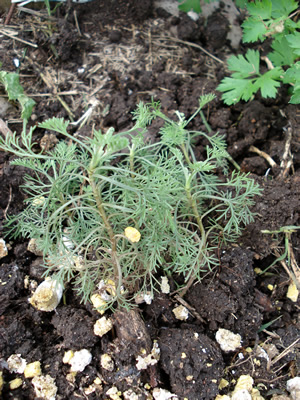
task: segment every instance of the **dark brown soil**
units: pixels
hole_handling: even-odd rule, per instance
[[[206,25],[201,17],[196,23],[184,15],[174,17],[160,9],[155,9],[152,1],[96,0],[90,3],[59,8],[53,22],[51,35],[44,18],[24,13],[14,14],[11,22],[19,37],[37,46],[26,45],[7,36],[1,36],[0,59],[4,70],[15,71],[14,58],[20,59],[20,78],[26,93],[37,101],[31,125],[53,116],[70,118],[77,122],[94,100],[98,102],[90,121],[79,131],[75,126],[74,133],[86,134],[93,127],[100,130],[112,126],[118,131],[132,126],[131,113],[139,101],[160,100],[164,112],[170,115],[179,110],[189,116],[196,110],[199,94],[215,92],[218,98],[205,109],[205,115],[213,131],[226,135],[229,153],[245,172],[250,172],[265,190],[252,209],[256,214],[255,221],[246,228],[241,238],[231,247],[219,248],[219,267],[189,290],[183,300],[177,296],[158,293],[150,305],[143,305],[129,312],[118,310],[114,315],[114,329],[103,337],[95,336],[93,327],[100,314],[89,304],[83,305],[72,292],[66,291],[65,299],[53,313],[36,311],[29,303],[32,280],[41,282],[43,273],[42,260],[27,251],[28,241],[21,238],[8,240],[9,252],[0,262],[0,365],[5,383],[2,392],[3,399],[37,399],[30,378],[8,370],[7,359],[13,354],[20,354],[27,362],[40,361],[43,374],[54,378],[58,389],[56,399],[150,399],[155,388],[167,389],[181,400],[213,400],[218,394],[230,394],[239,375],[250,374],[265,399],[271,399],[273,394],[285,394],[286,381],[300,374],[300,338],[299,299],[296,303],[285,297],[291,280],[279,261],[264,274],[258,274],[257,269],[264,271],[284,252],[284,234],[265,234],[262,230],[276,231],[282,227],[300,225],[300,109],[288,103],[287,89],[283,88],[275,100],[265,100],[257,96],[252,102],[225,107],[215,89],[226,72],[224,65],[182,40],[203,46],[223,61],[233,51],[225,38],[229,25],[222,13],[216,12]],[[21,188],[24,171],[9,164],[12,156],[0,151],[0,216],[2,224],[9,214],[16,214],[22,210],[25,196]],[[92,361],[83,371],[71,376],[70,366],[62,362],[65,351],[87,349],[92,353]],[[220,327],[241,335],[241,348],[229,353],[223,352],[214,337]],[[154,341],[158,341],[161,353],[159,362],[142,371],[137,368],[137,356],[151,352]],[[15,107],[2,117],[12,131],[20,132],[22,127],[18,111]],[[290,236],[289,245],[296,262],[300,260],[299,232],[295,231]],[[176,319],[172,310],[183,301],[190,314],[186,322]],[[249,149],[251,145],[265,152],[277,163],[272,168],[266,159]],[[101,363],[102,354],[108,354],[114,363],[111,369],[105,369]],[[8,383],[17,376],[22,378],[22,387],[12,390]],[[206,131],[206,127],[200,117],[193,120],[193,129]],[[287,160],[283,158],[290,132],[291,140]],[[118,398],[106,392],[115,386],[120,393]],[[218,389],[222,377],[230,383],[225,389]],[[205,144],[198,142],[195,154],[201,155]],[[36,129],[35,139],[39,144],[43,134]],[[293,162],[290,168],[285,167],[290,158]],[[0,237],[4,234],[3,223],[0,228]],[[272,345],[277,352],[270,354]],[[152,139],[159,134],[153,130]]]

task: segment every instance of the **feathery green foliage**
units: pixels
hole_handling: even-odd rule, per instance
[[[133,115],[135,125],[130,131],[115,133],[111,127],[106,133],[94,130],[92,138],[73,137],[68,131],[68,122],[55,117],[40,124],[40,128],[61,133],[68,140],[59,142],[54,150],[44,153],[36,153],[32,143],[33,128],[23,132],[20,139],[15,135],[0,140],[0,149],[14,153],[18,157],[12,164],[30,168],[31,173],[26,176],[24,188],[27,194],[27,206],[21,214],[10,218],[7,228],[10,235],[36,239],[38,248],[43,251],[46,273],[66,284],[71,283],[85,302],[101,282],[115,281],[116,289],[112,300],[124,306],[133,297],[154,289],[158,270],[173,274],[182,274],[186,283],[201,279],[202,273],[211,270],[217,263],[215,252],[220,240],[231,241],[240,235],[242,226],[254,220],[250,210],[254,196],[260,194],[259,186],[245,174],[233,173],[222,180],[216,173],[218,168],[226,169],[227,154],[223,137],[216,134],[211,137],[203,132],[189,131],[187,126],[190,121],[214,95],[200,97],[199,107],[188,121],[183,114],[178,112],[176,122],[161,112],[159,103],[139,104]],[[158,143],[149,143],[145,140],[147,128],[157,117],[165,121],[160,131],[161,139]],[[192,140],[200,135],[207,143],[205,159],[197,161],[193,152]],[[127,227],[135,228],[140,234],[140,240],[130,240],[124,232]]]

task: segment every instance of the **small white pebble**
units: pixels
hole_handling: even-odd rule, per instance
[[[124,400],[139,400],[139,396],[131,389],[128,390],[124,392],[123,393]]]
[[[168,280],[168,278],[164,276],[164,277],[161,278],[161,285],[160,283],[161,292],[165,294],[169,294],[170,292],[170,286]]]
[[[154,341],[152,349],[150,354],[142,356],[137,356],[136,360],[137,362],[136,366],[138,370],[142,370],[147,369],[149,365],[155,365],[158,361],[160,358],[160,349],[158,344],[157,341]],[[146,350],[144,350],[143,354],[146,354]]]
[[[20,354],[12,354],[7,360],[8,368],[10,372],[13,372],[21,374],[24,372],[26,365],[27,364],[25,359],[22,358]]]
[[[16,378],[14,379],[9,382],[9,386],[11,390],[14,390],[20,387],[23,383],[22,379],[20,378]]]
[[[33,378],[32,380],[32,384],[34,387],[35,392],[37,397],[41,398],[45,400],[55,400],[57,391],[57,387],[55,383],[55,380],[49,375],[42,376],[38,376]]]
[[[70,364],[71,359],[74,357],[74,352],[73,350],[69,350],[65,352],[63,358],[63,363],[68,364]]]
[[[296,377],[287,381],[287,389],[289,392],[293,400],[299,400],[300,398],[300,377]]]
[[[114,386],[112,387],[108,390],[107,389],[106,395],[107,395],[113,400],[121,400],[121,397],[120,397],[122,393],[117,389],[118,388]]]
[[[98,319],[94,325],[94,334],[101,337],[103,336],[112,329],[113,325],[113,323],[111,319],[104,316],[102,318]]]
[[[43,251],[41,250],[37,247],[37,240],[33,238],[31,240],[30,238],[27,248],[27,250],[32,253],[36,255],[37,256],[43,256]]]
[[[299,295],[299,291],[295,283],[293,282],[291,282],[288,288],[288,290],[286,296],[288,298],[293,302],[297,302]]]
[[[250,393],[252,391],[253,385],[254,382],[252,377],[249,375],[241,375],[238,379],[236,385],[234,389],[233,394],[237,391],[244,389],[246,390]]]
[[[3,258],[8,255],[8,250],[6,245],[6,241],[5,243],[4,239],[0,239],[0,258]]]
[[[242,389],[237,391],[231,396],[231,400],[251,400],[251,395],[246,389]]]
[[[229,330],[220,328],[216,333],[215,338],[216,336],[216,340],[219,344],[222,350],[226,352],[234,351],[240,347],[241,347],[241,337],[239,334],[235,334]]]
[[[110,355],[106,353],[101,355],[101,365],[104,369],[109,371],[113,371],[114,367],[114,362]]]
[[[172,311],[174,314],[176,318],[176,319],[180,320],[185,321],[188,319],[189,313],[187,308],[181,305],[179,306],[174,308]]]
[[[75,351],[73,356],[68,363],[71,365],[71,371],[74,372],[82,372],[86,367],[92,360],[92,354],[86,349],[81,349],[83,350]]]
[[[39,285],[29,300],[30,304],[38,310],[41,311],[50,312],[54,310],[58,305],[62,297],[64,288],[62,284],[57,281],[52,279],[48,277]]]
[[[41,365],[40,361],[37,361],[27,364],[24,370],[24,374],[25,378],[32,378],[41,375]]]
[[[164,389],[159,388],[155,388],[153,391],[153,398],[156,400],[178,400],[178,397],[174,394]]]
[[[153,299],[153,294],[152,296],[151,292],[147,292],[145,293],[140,293],[136,295],[135,300],[136,304],[140,304],[145,303],[149,305],[152,303]]]

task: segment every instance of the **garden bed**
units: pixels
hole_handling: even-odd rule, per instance
[[[66,16],[66,7],[59,8],[51,21],[51,32],[44,9],[31,15],[25,12],[14,13],[9,25],[1,27],[0,60],[4,71],[15,71],[15,59],[19,62],[20,81],[27,95],[35,100],[36,104],[29,124],[34,125],[52,117],[60,117],[73,121],[73,134],[87,135],[94,129],[106,130],[112,126],[118,132],[132,127],[132,112],[140,101],[159,100],[164,113],[173,118],[177,109],[188,117],[196,110],[200,95],[214,92],[218,97],[203,110],[213,132],[225,135],[229,155],[264,189],[254,205],[255,221],[247,226],[235,245],[218,248],[219,265],[190,288],[182,299],[176,292],[176,277],[170,277],[171,294],[156,292],[151,304],[142,304],[130,311],[118,310],[111,316],[115,327],[101,338],[94,334],[93,326],[100,316],[90,303],[83,304],[71,289],[66,290],[63,300],[53,313],[37,311],[28,301],[35,284],[42,282],[43,260],[27,250],[28,240],[5,238],[9,253],[0,260],[0,353],[4,384],[2,394],[4,399],[37,399],[31,377],[8,369],[7,360],[12,354],[19,354],[28,363],[40,361],[43,375],[51,375],[57,387],[57,399],[165,399],[214,400],[218,394],[230,394],[241,375],[250,375],[264,399],[287,399],[286,381],[300,375],[300,338],[299,300],[293,301],[286,296],[291,280],[286,270],[287,257],[283,257],[286,240],[295,266],[299,259],[299,232],[289,227],[299,225],[300,199],[300,115],[298,106],[290,104],[287,89],[281,88],[276,99],[264,99],[257,95],[253,101],[225,107],[216,88],[226,73],[226,56],[243,51],[244,44],[233,50],[226,38],[229,24],[221,10],[217,10],[206,25],[202,17],[196,22],[184,14],[174,16],[146,1],[108,1],[96,0],[87,4],[73,5]],[[0,151],[0,173],[1,237],[5,234],[3,224],[9,215],[16,215],[23,209],[25,196],[21,188],[24,172],[22,168],[10,165],[11,155]],[[92,359],[82,372],[71,373],[69,364],[62,362],[67,350],[79,351],[86,348],[92,355]],[[221,349],[215,338],[218,329],[226,329],[241,336],[241,344],[234,350],[227,352]],[[22,122],[19,111],[14,106],[2,111],[0,116],[12,131],[21,132]],[[142,370],[137,367],[137,360],[143,348],[149,355],[156,340],[160,349],[160,359]],[[44,130],[35,129],[34,140],[50,147],[56,144],[57,137],[44,136]],[[191,123],[191,130],[206,131],[206,124],[198,115]],[[188,317],[184,320],[177,319],[173,311],[180,304],[188,310]],[[195,154],[201,160],[206,143],[196,143]],[[8,383],[17,377],[22,379],[21,386],[13,390]],[[149,139],[156,142],[159,128],[149,131]],[[103,364],[103,354],[109,354],[112,362],[108,367]],[[173,393],[173,397],[162,396],[161,388]],[[282,259],[262,274],[257,271],[265,271],[278,258]],[[229,383],[223,388],[219,386],[222,378]],[[0,100],[6,99],[4,89]]]

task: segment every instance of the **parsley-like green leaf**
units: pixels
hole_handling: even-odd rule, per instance
[[[299,104],[300,102],[300,61],[299,61],[293,65],[285,73],[283,81],[285,83],[291,84],[293,88],[292,93],[291,100],[290,98],[290,103],[295,104]]]
[[[293,93],[289,102],[289,103],[294,104],[300,104],[300,83],[299,85],[294,87],[293,92]]]
[[[231,71],[233,72],[231,77],[224,78],[217,89],[224,93],[221,97],[227,105],[235,104],[240,100],[248,101],[258,90],[261,90],[262,96],[265,97],[276,97],[277,89],[280,85],[282,71],[280,67],[275,68],[263,74],[260,73],[259,68],[260,63],[259,56],[259,52],[254,50],[248,50],[245,57],[241,55],[229,57],[228,66]]]
[[[294,33],[286,36],[287,41],[290,47],[292,48],[295,55],[300,56],[300,32],[296,31]]]
[[[266,98],[270,97],[271,98],[275,98],[277,93],[277,89],[280,85],[280,83],[282,71],[280,67],[278,67],[268,71],[259,77],[254,84],[255,90],[256,91],[261,90],[262,97]]]
[[[290,68],[285,72],[283,82],[286,83],[300,84],[300,61],[298,61]]]
[[[228,105],[236,104],[238,101],[243,100],[247,101],[251,98],[255,91],[255,88],[251,80],[243,79],[238,79],[227,77],[222,80],[221,84],[220,84],[217,89],[224,92],[222,96],[222,100]]]
[[[263,0],[261,1],[257,1],[253,3],[248,3],[247,7],[250,17],[245,20],[242,25],[243,31],[243,42],[254,42],[259,39],[264,40],[268,25],[270,24],[271,15],[272,11],[272,0]]]
[[[290,103],[295,104],[299,104],[300,102],[300,61],[299,61],[293,65],[285,73],[283,81],[285,83],[291,84],[293,88],[292,93],[291,100],[290,98]]]
[[[296,10],[298,6],[298,2],[294,0],[272,0],[272,17],[275,18],[279,18],[283,16],[287,16],[295,10]]]
[[[260,61],[259,56],[259,52],[255,50],[249,49],[246,54],[244,58],[244,55],[232,56],[228,59],[228,66],[229,70],[233,71],[232,77],[236,78],[245,78],[250,77],[259,73],[259,65]]]
[[[295,60],[296,56],[293,51],[289,44],[285,35],[278,35],[274,40],[271,46],[274,51],[268,54],[268,57],[275,66],[289,65],[293,64],[294,60]]]
[[[259,40],[264,41],[268,36],[275,35],[284,30],[288,30],[291,25],[290,21],[288,18],[289,14],[297,8],[296,2],[293,0],[282,1],[284,0],[261,0],[263,1],[248,2],[247,7],[250,16],[242,23],[243,33],[243,42],[247,43]]]
[[[243,41],[244,43],[255,42],[259,39],[263,41],[265,38],[264,34],[265,35],[267,31],[267,27],[259,17],[249,17],[242,23],[243,35]]]
[[[255,16],[265,20],[271,18],[272,10],[272,1],[270,0],[263,0],[261,1],[256,1],[252,3],[252,2],[247,4],[247,8],[251,16]]]
[[[235,0],[235,3],[238,8],[242,8],[242,9],[246,8],[247,2],[247,0]]]

